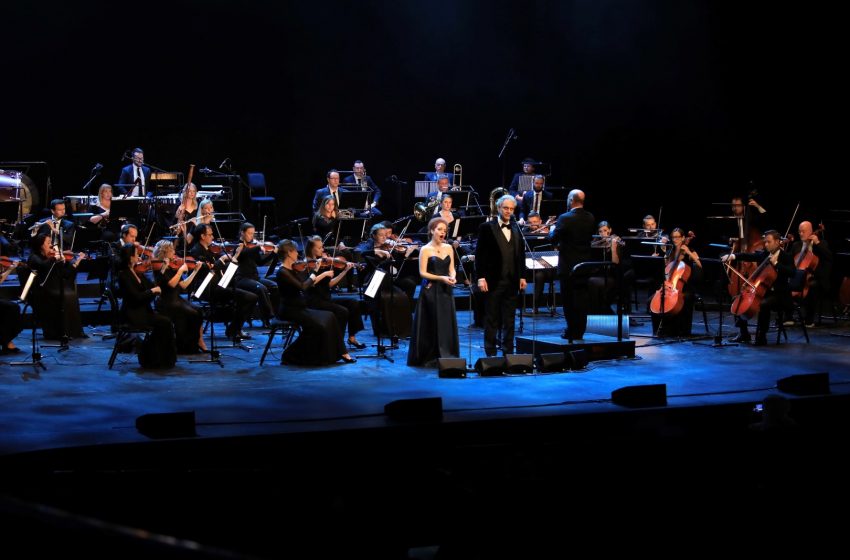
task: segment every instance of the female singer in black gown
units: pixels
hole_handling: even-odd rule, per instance
[[[64,258],[51,244],[50,234],[39,234],[35,240],[32,252],[28,260],[28,267],[37,274],[33,286],[33,303],[45,339],[60,340],[64,336],[71,338],[81,338],[85,336],[82,327],[80,309],[76,283],[77,264],[84,255],[80,253],[67,263]]]
[[[456,282],[453,251],[452,247],[444,242],[447,234],[447,221],[440,217],[431,219],[428,225],[431,240],[419,250],[419,270],[423,281],[414,317],[407,364],[413,366],[434,366],[438,357],[457,357],[459,353],[458,329],[453,292],[453,287]]]
[[[284,360],[290,363],[301,365],[329,365],[341,359],[348,363],[357,362],[346,350],[341,330],[334,314],[328,311],[308,309],[303,291],[311,287],[314,282],[332,278],[333,269],[311,276],[303,282],[297,277],[293,267],[298,255],[296,245],[290,240],[282,240],[278,246],[278,252],[283,259],[276,278],[280,296],[280,303],[277,315],[281,319],[296,322],[302,329],[296,340],[284,353]]]
[[[151,306],[151,302],[161,291],[160,287],[154,285],[144,273],[139,274],[133,268],[139,261],[135,245],[127,243],[119,250],[119,271],[117,276],[120,293],[122,298],[121,315],[130,326],[148,328],[152,328],[152,332],[141,351],[145,356],[139,359],[152,367],[172,367],[176,361],[176,348],[174,331],[170,320],[165,316],[155,312]]]
[[[155,284],[161,288],[161,293],[157,303],[157,310],[171,320],[174,325],[178,353],[194,353],[208,351],[202,336],[203,332],[202,325],[203,319],[200,311],[180,296],[193,282],[202,265],[195,266],[189,277],[183,279],[183,274],[188,271],[188,266],[184,263],[175,268],[170,262],[175,258],[175,251],[172,242],[167,240],[160,240],[154,248],[153,253]]]

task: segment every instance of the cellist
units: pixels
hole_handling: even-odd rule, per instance
[[[829,292],[833,257],[826,240],[819,237],[818,232],[813,230],[813,224],[808,221],[802,221],[798,227],[799,239],[790,245],[789,250],[795,261],[795,267],[798,260],[804,260],[806,252],[810,251],[817,259],[817,263],[813,270],[805,273],[809,276],[803,281],[808,283],[808,289],[803,296],[802,302],[804,313],[804,319],[807,326],[814,326],[815,314],[820,307],[821,301]]]
[[[764,236],[764,249],[754,252],[732,253],[721,257],[722,262],[727,262],[736,260],[761,263],[749,280],[756,282],[755,276],[760,275],[759,268],[770,267],[776,271],[776,278],[761,300],[759,309],[755,345],[766,345],[766,336],[770,322],[770,312],[781,307],[789,308],[790,302],[790,288],[789,281],[794,273],[793,256],[781,250],[781,234],[775,230],[768,230]]]
[[[676,287],[679,293],[679,297],[683,298],[683,306],[679,312],[652,313],[653,331],[660,336],[690,336],[691,332],[694,303],[694,296],[692,290],[687,282],[683,281],[678,283]],[[671,265],[675,268],[681,262],[693,272],[701,272],[702,266],[699,256],[696,251],[691,250],[687,244],[693,236],[692,232],[687,238],[682,228],[675,228],[670,235],[672,244],[665,257],[665,270],[671,270]],[[671,302],[665,302],[664,309],[668,309]],[[690,282],[699,281],[692,277]],[[664,290],[663,284],[660,290]],[[665,282],[669,281],[668,277]]]
[[[731,253],[752,252],[763,249],[762,230],[761,225],[768,210],[760,205],[756,199],[757,191],[751,191],[746,206],[741,196],[732,197],[731,204],[732,215],[736,220],[736,237],[731,240]],[[730,342],[751,342],[751,337],[748,330],[748,323],[746,318],[742,316],[736,316],[735,324],[740,334],[732,338]],[[730,274],[728,290],[730,297],[734,298],[739,294],[743,281],[739,275]],[[737,272],[741,273],[746,278],[754,269],[754,265],[748,265],[753,268],[746,269],[741,267],[736,267]]]

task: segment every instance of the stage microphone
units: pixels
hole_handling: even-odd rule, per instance
[[[224,159],[218,167],[218,169],[224,169],[229,162],[230,162],[230,158],[228,157]]]
[[[126,149],[128,150],[125,150],[122,156],[121,161],[122,162],[126,160],[132,160],[131,151],[131,149]]]
[[[92,173],[96,173],[102,170],[104,166],[100,163],[97,163],[92,170]]]

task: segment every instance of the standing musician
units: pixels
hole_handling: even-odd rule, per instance
[[[495,356],[498,342],[504,354],[512,354],[514,350],[514,324],[519,292],[525,290],[524,265],[525,250],[520,229],[512,218],[516,207],[516,199],[508,193],[497,200],[498,218],[484,223],[479,228],[475,259],[478,289],[486,294],[485,309],[484,346],[487,357]],[[497,332],[501,328],[502,340],[497,342]]]
[[[378,308],[374,304],[370,306],[374,333],[405,338],[410,335],[413,294],[415,290],[415,282],[409,277],[396,276],[396,259],[403,259],[407,248],[388,239],[391,229],[383,223],[377,223],[372,226],[369,239],[359,244],[356,251],[366,263],[364,282],[364,286],[369,286],[376,270],[382,270],[386,275],[382,281],[379,293],[380,316],[382,320],[378,321]]]
[[[519,203],[520,224],[524,223],[532,211],[540,214],[543,201],[552,199],[552,193],[545,190],[545,179],[542,174],[533,176],[533,190],[525,193],[521,193],[517,195]]]
[[[356,185],[362,187],[366,187],[370,189],[372,193],[372,197],[369,209],[371,216],[378,218],[382,217],[382,213],[377,207],[382,194],[380,189],[371,177],[366,174],[365,165],[361,160],[356,160],[353,165],[353,174],[348,176],[344,179],[343,184],[348,185]]]
[[[586,330],[588,306],[587,285],[583,278],[574,277],[572,270],[577,264],[591,260],[591,244],[596,222],[594,216],[584,208],[585,192],[574,188],[568,195],[567,203],[568,211],[558,217],[555,227],[550,231],[549,238],[559,249],[559,274],[565,318],[567,325],[561,336],[571,341],[583,339]]]
[[[797,271],[798,275],[805,274],[809,276],[799,278],[802,284],[808,283],[808,289],[802,301],[805,323],[809,326],[814,326],[815,316],[819,310],[822,302],[829,293],[832,269],[833,257],[827,241],[819,236],[819,231],[814,231],[812,223],[808,221],[802,221],[798,227],[799,238],[790,247],[790,254],[794,256],[796,266],[797,260],[801,260],[801,252],[805,258],[805,252],[811,251],[818,261],[813,271],[804,273]]]
[[[220,246],[215,246],[221,252],[217,256],[213,251],[213,241],[214,237],[212,227],[208,224],[199,224],[194,230],[197,237],[197,242],[189,253],[199,262],[206,263],[213,277],[202,295],[203,299],[210,301],[217,305],[235,303],[232,319],[225,332],[228,338],[251,338],[248,334],[241,331],[242,327],[251,314],[258,300],[258,296],[251,292],[235,287],[223,288],[218,285],[222,274],[231,258]],[[191,292],[196,292],[206,275],[201,274],[196,277]]]
[[[4,354],[19,353],[21,350],[12,342],[21,331],[23,327],[20,308],[17,303],[0,298],[0,354]],[[7,261],[0,261],[0,285],[6,280],[12,271],[20,265],[20,261],[10,259]],[[9,257],[1,257],[5,260]]]
[[[324,253],[322,238],[318,236],[312,236],[307,239],[305,254],[306,262],[316,261],[305,271],[316,275],[313,285],[305,291],[308,307],[333,312],[337,319],[340,330],[344,333],[347,325],[349,335],[347,341],[349,346],[359,349],[363,349],[367,346],[356,339],[356,334],[364,329],[360,304],[360,300],[348,298],[333,298],[330,291],[343,280],[355,264],[340,257],[331,257]],[[319,271],[326,267],[340,271],[329,278],[322,277]]]
[[[239,267],[234,277],[237,287],[255,294],[258,298],[260,316],[264,327],[269,328],[271,319],[279,304],[278,286],[274,281],[267,278],[259,278],[258,267],[269,264],[278,252],[278,247],[273,245],[262,245],[254,241],[255,225],[245,221],[240,228],[240,244],[234,255],[233,260]]]
[[[765,345],[767,332],[769,328],[771,311],[782,308],[788,308],[790,304],[790,287],[789,282],[794,274],[794,261],[792,255],[781,250],[781,236],[777,230],[767,230],[764,236],[764,249],[750,253],[732,253],[721,257],[722,262],[727,262],[737,260],[761,263],[760,268],[770,266],[776,271],[776,278],[761,300],[758,315],[755,345]],[[758,268],[754,274],[759,273]]]
[[[59,340],[66,336],[70,338],[89,338],[83,333],[79,302],[76,286],[76,273],[80,260],[85,257],[83,253],[73,255],[70,251],[60,252],[51,242],[51,234],[39,233],[34,241],[31,253],[27,264],[37,275],[33,285],[34,290],[32,303],[42,327],[44,338],[52,340]]]
[[[175,266],[175,251],[172,242],[168,240],[159,240],[155,246],[153,252],[153,270],[155,283],[161,290],[156,307],[158,311],[170,319],[174,327],[178,353],[188,353],[207,352],[208,350],[203,339],[203,320],[200,310],[193,306],[181,296],[193,282],[203,265],[197,264],[186,279],[182,277],[188,270],[187,262],[182,262]]]
[[[33,226],[33,236],[45,234],[49,236],[51,240],[51,245],[57,246],[62,250],[72,250],[71,245],[74,239],[75,226],[73,221],[65,219],[66,207],[63,199],[55,199],[50,202],[51,216]]]
[[[590,312],[597,314],[611,314],[614,310],[618,291],[622,288],[626,294],[635,274],[631,265],[631,259],[624,241],[614,233],[608,221],[600,221],[597,227],[598,236],[591,244],[592,248],[602,252],[599,260],[614,263],[617,269],[606,271],[605,276],[594,276],[589,279],[588,285],[590,300]],[[622,273],[623,286],[618,285],[618,278]]]
[[[132,152],[132,163],[122,169],[117,188],[121,189],[119,194],[135,197],[143,197],[148,195],[151,177],[151,168],[144,165],[144,153],[142,149],[137,147]],[[130,185],[135,185],[128,193],[121,185]]]
[[[674,313],[666,312],[652,314],[653,330],[660,336],[691,336],[695,297],[691,286],[700,281],[697,272],[702,272],[702,265],[698,254],[689,248],[687,244],[690,239],[681,228],[674,228],[670,235],[672,243],[665,256],[665,270],[672,274],[678,264],[682,263],[691,268],[689,276],[690,280],[677,283],[678,297],[683,298],[684,303],[680,311]],[[663,310],[669,309],[668,302],[664,302]],[[662,284],[660,291],[665,290]]]

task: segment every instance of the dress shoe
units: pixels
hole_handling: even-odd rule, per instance
[[[357,361],[357,359],[353,357],[348,357],[342,356],[341,359],[346,363],[356,363]]]
[[[736,336],[729,339],[729,342],[738,343],[750,343],[752,339],[750,335],[748,333],[745,337],[745,335],[740,334]]]
[[[368,346],[366,344],[358,342],[359,341],[353,341],[349,339],[347,342],[350,347],[358,349],[364,349]]]

